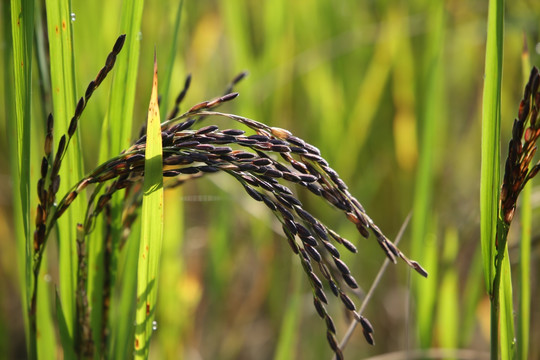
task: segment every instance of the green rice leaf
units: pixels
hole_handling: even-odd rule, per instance
[[[74,55],[70,2],[66,0],[59,1],[47,0],[46,5],[49,42],[50,66],[53,107],[55,122],[53,137],[57,142],[62,136],[67,133],[71,118],[74,113],[76,103]],[[83,222],[85,213],[86,197],[83,191],[58,222],[59,252],[59,290],[62,308],[69,337],[73,341],[76,324],[76,309],[75,304],[77,264],[76,241],[76,224]],[[59,174],[61,180],[58,194],[65,194],[83,175],[83,162],[80,147],[79,132],[76,132],[63,159]],[[75,350],[65,348],[65,352],[69,353]]]
[[[34,28],[34,1],[28,0],[12,0],[10,11],[4,8],[3,25],[11,24],[11,32],[4,28],[6,36],[11,33],[11,38],[8,42],[8,50],[3,52],[7,56],[12,55],[12,64],[9,58],[5,60],[13,65],[7,68],[6,85],[6,93],[13,93],[14,107],[11,107],[11,101],[7,101],[6,110],[12,109],[14,121],[7,121],[8,132],[14,141],[10,141],[10,162],[12,178],[16,193],[14,197],[15,221],[17,237],[17,256],[19,265],[23,305],[27,339],[27,350],[29,359],[37,359],[35,320],[30,320],[27,315],[33,287],[32,268],[32,258],[33,254],[30,227],[30,167],[31,163],[30,158],[31,101],[32,59],[32,43]],[[11,74],[13,74],[13,89],[8,81]],[[10,13],[11,19],[7,18]]]
[[[510,360],[515,359],[515,349],[514,326],[514,317],[512,293],[512,284],[510,264],[508,254],[508,249],[506,249],[503,261],[500,292],[500,346],[500,358],[503,360]]]
[[[145,172],[143,188],[141,239],[138,258],[137,302],[135,338],[135,358],[140,359],[147,359],[152,331],[157,294],[157,281],[160,255],[163,235],[163,187],[162,164],[162,148],[160,118],[158,100],[157,60],[154,58],[154,77],[147,123],[147,143],[145,157]]]
[[[102,144],[100,157],[103,161],[117,155],[124,149],[128,147],[131,141],[138,65],[142,34],[141,29],[144,0],[122,0],[120,33],[127,34],[123,50],[118,56],[115,66],[115,73],[112,83],[108,110],[102,130],[106,144]],[[123,191],[113,197],[111,201],[111,222],[110,226],[112,246],[110,264],[108,268],[100,267],[110,278],[110,291],[114,288],[116,281],[122,223],[121,214],[122,210],[121,197]],[[111,334],[115,334],[116,342],[126,344],[132,340],[131,332],[124,332],[119,329],[127,329],[122,322],[109,322],[109,324],[102,324],[101,308],[92,317],[92,324],[100,324],[100,326],[94,326],[94,338],[100,335],[99,329],[104,326],[108,326]],[[95,284],[91,284],[98,297],[95,301],[100,301],[101,307],[102,291],[108,291],[103,288],[103,274],[98,274]],[[104,264],[100,258],[89,259],[93,263]],[[119,305],[113,297],[111,303],[111,308]],[[128,306],[136,306],[131,301]],[[89,251],[91,257],[92,251],[92,244]],[[123,348],[121,353],[125,355],[125,348]],[[98,257],[100,252],[93,252]]]
[[[503,0],[490,0],[489,5],[487,43],[486,47],[485,72],[482,111],[482,141],[481,150],[482,154],[481,173],[480,196],[481,230],[481,241],[485,280],[487,291],[491,294],[494,275],[494,259],[496,255],[495,236],[497,225],[500,184],[500,128],[501,116],[500,112],[502,71],[503,29]]]

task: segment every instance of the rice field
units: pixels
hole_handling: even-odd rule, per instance
[[[0,358],[303,359],[357,358],[530,359],[539,358],[540,312],[533,306],[539,290],[539,209],[535,151],[540,77],[530,69],[540,65],[540,5],[537,1],[490,2],[440,1],[208,1],[101,1],[87,2],[14,0],[0,4],[1,28],[0,109],[0,241]]]

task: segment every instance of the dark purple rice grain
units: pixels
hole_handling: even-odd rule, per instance
[[[195,146],[195,149],[205,151],[212,152],[215,148],[215,146],[208,144],[199,144]]]
[[[291,195],[293,194],[291,190],[287,187],[281,184],[278,183],[273,185],[275,189],[279,190],[279,192],[283,195]]]
[[[258,142],[267,142],[271,139],[269,137],[262,135],[256,134],[251,135],[247,136],[248,139],[255,140]]]
[[[334,333],[329,330],[327,332],[327,339],[330,346],[334,352],[339,351],[339,347],[336,339]]]
[[[213,166],[202,166],[198,167],[199,170],[206,173],[214,173],[220,171],[219,169]]]
[[[331,290],[334,295],[334,296],[338,297],[339,295],[339,290],[337,284],[331,279],[327,281]]]
[[[196,119],[192,119],[194,118],[190,119],[189,119],[179,124],[178,125],[178,129],[177,127],[176,131],[180,131],[185,130],[191,127],[196,121]]]
[[[339,296],[342,302],[348,310],[353,311],[357,310],[352,300],[342,291],[340,291],[339,294]]]
[[[263,201],[270,210],[275,211],[276,211],[277,208],[273,201],[268,197],[262,194],[260,194],[262,198]]]
[[[215,125],[209,125],[204,127],[203,127],[199,129],[195,132],[195,134],[200,135],[206,134],[217,130],[219,129],[219,127]]]
[[[307,154],[307,150],[303,148],[294,146],[290,146],[289,149],[291,152],[299,154]]]
[[[311,232],[305,227],[304,226],[300,224],[295,222],[296,223],[294,223],[300,237],[301,236],[307,237],[308,236],[312,236]]]
[[[295,243],[294,238],[291,238],[287,236],[287,238],[289,245],[295,254],[298,254],[299,252],[299,250],[297,244]]]
[[[361,224],[356,224],[356,226],[361,235],[365,238],[369,238],[369,234],[370,234],[368,230]]]
[[[57,193],[59,189],[60,183],[60,177],[61,176],[57,175],[53,178],[51,185],[51,191],[53,195]]]
[[[257,183],[260,186],[267,191],[272,192],[273,188],[267,181],[262,180],[258,178],[254,178],[254,179]]]
[[[291,151],[291,150],[288,146],[284,145],[272,145],[270,149],[274,152],[280,152],[287,153]]]
[[[73,117],[70,122],[68,130],[68,136],[71,138],[75,132],[77,128],[78,120],[78,118],[77,117]],[[82,98],[81,99],[82,101]]]
[[[42,160],[41,166],[40,170],[41,178],[45,178],[47,174],[49,164],[47,159],[48,158],[44,156]]]
[[[300,147],[304,147],[305,146],[305,142],[301,139],[295,136],[288,136],[287,139],[287,141]]]
[[[410,262],[415,270],[424,277],[427,278],[428,276],[428,275],[427,271],[420,266],[416,261],[412,260]]]
[[[226,135],[235,136],[243,135],[245,132],[246,131],[236,129],[227,129],[220,132],[224,134]]]
[[[245,190],[254,200],[259,201],[263,201],[263,199],[260,193],[252,188],[248,186],[245,185],[244,188]]]
[[[298,249],[300,253],[303,258],[303,261],[301,261],[302,266],[306,272],[310,272],[313,271],[313,270],[309,256],[304,249],[299,247]]]
[[[299,174],[297,175],[301,180],[302,181],[308,183],[312,183],[317,181],[318,179],[318,177],[311,175],[303,174]]]
[[[301,237],[302,242],[309,246],[314,247],[318,246],[318,243],[316,239],[312,236],[306,236],[302,237],[301,235],[300,239]],[[309,254],[309,250],[307,248],[307,250]]]
[[[313,283],[314,286],[318,288],[323,288],[323,285],[319,278],[317,277],[315,273],[311,272],[308,274]]]
[[[331,317],[329,316],[325,316],[325,319],[327,330],[335,334],[336,333],[336,329],[333,321]]]
[[[284,219],[294,220],[294,217],[291,212],[286,209],[281,205],[277,203],[276,204],[277,210],[280,212]]]
[[[284,175],[283,174],[281,171],[272,169],[268,167],[264,173],[265,176],[267,176],[275,178],[280,178]],[[266,168],[265,166],[264,168]]]
[[[352,275],[350,274],[342,274],[342,276],[344,280],[350,288],[355,289],[359,288],[358,287],[358,285],[356,281]]]
[[[313,297],[313,300],[314,306],[319,316],[323,319],[324,319],[326,314],[326,310],[320,301],[320,300],[315,297]]]
[[[297,234],[298,233],[297,226],[296,226],[294,221],[288,219],[284,219],[284,225],[289,231],[293,236]]]
[[[213,152],[215,154],[226,154],[231,152],[233,150],[229,147],[215,147],[215,148]]]
[[[400,255],[399,251],[395,245],[389,241],[388,240],[388,239],[381,235],[379,239],[380,239],[380,241],[384,242],[385,246],[390,250],[395,257],[399,257]]]
[[[374,339],[371,333],[364,331],[363,330],[363,334],[365,338],[368,343],[369,344],[373,346],[375,343]]]
[[[320,263],[322,259],[320,253],[311,246],[306,243],[304,243],[304,247],[306,251],[310,256],[312,259],[318,263]]]
[[[345,248],[351,252],[356,254],[358,251],[358,249],[353,244],[353,243],[346,239],[344,239],[342,238],[341,242]]]
[[[296,207],[295,210],[296,212],[302,219],[311,224],[313,224],[317,222],[317,220],[308,212],[299,207]]]
[[[319,222],[315,222],[311,224],[312,228],[314,231],[321,239],[326,240],[328,239],[327,232],[324,226],[322,226]]]
[[[199,172],[200,168],[194,167],[188,167],[184,168],[178,169],[178,172],[184,174],[195,174]]]
[[[364,331],[368,333],[373,333],[374,331],[374,330],[371,324],[368,319],[362,316],[360,316],[360,320],[359,318],[360,323],[363,328]]]
[[[272,160],[271,160],[267,158],[259,158],[252,161],[253,164],[259,166],[264,166],[272,164]]]
[[[323,243],[328,252],[334,257],[339,258],[340,256],[340,254],[336,247],[328,241],[323,241]]]
[[[318,288],[313,288],[315,295],[322,303],[327,304],[328,304],[328,301],[326,296],[322,289]]]
[[[283,179],[288,180],[286,181],[297,182],[295,183],[301,182],[301,178],[298,176],[292,173],[288,172],[283,172],[282,175]]]
[[[242,138],[238,138],[237,140],[238,144],[246,146],[246,145],[248,146],[257,144],[257,141],[252,139]]]
[[[144,161],[145,156],[142,154],[134,154],[127,156],[125,159],[126,163],[131,164],[140,161]]]
[[[259,170],[259,167],[250,163],[246,163],[244,164],[238,164],[239,170],[242,171],[253,171],[255,172]]]
[[[239,152],[234,154],[234,156],[238,159],[253,159],[256,155],[252,153],[246,152]]]
[[[189,158],[190,157],[192,161],[205,162],[209,161],[208,160],[208,156],[207,155],[196,152],[192,152],[194,153],[189,154]]]
[[[321,153],[319,149],[312,145],[305,142],[303,147],[307,149],[309,152],[319,156],[321,155]]]
[[[273,187],[275,187],[275,185],[279,184],[278,180],[275,178],[269,177],[265,175],[260,175],[259,177],[261,180],[266,182]]]
[[[308,190],[309,190],[314,194],[318,196],[322,195],[321,194],[321,188],[314,184],[310,183],[308,183],[307,186]]]
[[[45,180],[44,178],[40,178],[38,181],[37,186],[37,192],[39,200],[40,203],[45,205],[47,201],[47,196],[46,191],[44,188]]]
[[[182,148],[186,147],[194,147],[200,144],[200,142],[199,141],[191,140],[192,141],[187,141],[178,143],[176,144],[177,146]]]

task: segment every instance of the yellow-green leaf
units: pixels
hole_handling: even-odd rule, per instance
[[[137,302],[135,340],[134,348],[136,359],[147,359],[149,351],[149,343],[152,332],[157,293],[157,278],[163,231],[163,187],[162,164],[162,150],[161,131],[157,87],[158,83],[157,72],[157,62],[154,58],[154,77],[147,122],[147,141],[145,157],[145,172],[143,189],[144,193],[143,197],[142,212],[141,238],[139,250],[137,285]]]

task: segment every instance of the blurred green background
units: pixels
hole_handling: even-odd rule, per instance
[[[286,128],[319,148],[385,234],[393,240],[408,213],[424,204],[422,218],[414,217],[399,247],[425,266],[431,275],[427,280],[419,279],[402,263],[389,268],[365,312],[375,328],[376,347],[369,347],[358,330],[343,353],[351,359],[421,348],[469,349],[474,359],[485,355],[489,348],[489,300],[484,289],[479,248],[480,121],[487,9],[486,1],[283,1],[233,1],[185,1],[171,81],[170,105],[189,72],[194,77],[183,108],[221,94],[230,80],[243,69],[251,74],[236,87],[241,96],[223,109],[281,128]],[[218,174],[165,193],[165,229],[156,331],[153,340],[151,358],[222,359],[328,359],[333,355],[326,341],[325,327],[314,311],[310,288],[269,210],[247,197],[241,187],[225,174]],[[24,356],[24,333],[18,285],[10,176],[7,156],[0,156],[0,357],[19,358]],[[522,1],[507,2],[502,96],[503,156],[523,86],[521,60],[524,34],[533,65],[540,65],[540,2]],[[121,1],[72,1],[77,88],[80,95],[102,65],[119,32]],[[179,1],[146,1],[140,34],[141,48],[134,117],[134,132],[145,121],[151,86],[154,47],[162,70],[170,54],[173,26]],[[343,216],[304,191],[297,194],[311,212],[358,246],[359,254],[344,256],[363,291],[356,303],[360,303],[385,258],[375,241],[363,239]],[[99,133],[108,106],[109,79],[96,94],[83,115],[80,130],[87,171],[95,167],[100,144]],[[533,188],[532,300],[538,297],[539,240],[539,188]],[[530,359],[540,358],[540,311],[532,306]],[[329,308],[342,337],[350,321],[338,301],[331,300]],[[34,121],[45,122],[51,104],[42,105],[36,67]],[[515,221],[510,238],[510,258],[516,264],[520,222]],[[0,153],[7,154],[6,122],[13,121],[0,112]],[[0,68],[2,94],[6,94],[4,63]],[[7,106],[2,95],[0,108]]]

